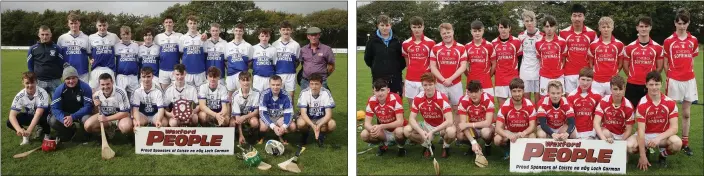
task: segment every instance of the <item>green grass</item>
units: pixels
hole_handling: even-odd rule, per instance
[[[690,146],[693,150],[695,155],[690,157],[681,153],[668,157],[669,168],[660,168],[656,163],[655,159],[651,160],[652,167],[646,172],[637,169],[637,157],[629,157],[627,168],[627,174],[648,175],[656,174],[663,175],[681,174],[686,175],[702,175],[704,162],[702,158],[704,151],[702,147],[702,124],[704,97],[704,88],[702,87],[703,69],[704,62],[701,55],[695,59],[695,70],[699,94],[699,105],[693,105],[691,111]],[[396,156],[396,147],[390,147],[386,154],[380,157],[375,156],[376,149],[361,155],[357,155],[357,174],[362,175],[427,175],[434,174],[434,169],[432,165],[432,160],[421,158],[422,147],[418,145],[407,146],[408,154],[402,158]],[[479,168],[473,164],[475,158],[462,155],[469,147],[464,145],[459,147],[452,144],[451,156],[447,159],[437,158],[441,169],[441,173],[445,175],[465,175],[469,174],[484,175],[494,174],[499,175],[511,174],[509,170],[509,162],[501,159],[502,155],[501,149],[494,146],[491,156],[487,157],[490,163],[488,168]],[[371,70],[365,64],[363,60],[363,52],[357,52],[357,93],[356,110],[363,110],[367,100],[372,94]],[[357,136],[357,150],[361,151],[370,147]],[[405,117],[408,118],[410,113],[408,101],[404,98]],[[569,172],[549,172],[553,174],[577,174]],[[466,85],[465,81],[466,77],[462,77],[463,85]],[[417,118],[422,121],[422,116]],[[681,113],[681,105],[678,106]],[[358,124],[363,123],[358,120]],[[436,150],[437,154],[441,150]]]
[[[131,175],[230,175],[234,174],[261,175],[278,175],[291,173],[280,170],[275,165],[292,157],[294,152],[289,152],[293,147],[289,146],[284,156],[276,157],[266,154],[262,155],[267,163],[272,164],[273,168],[267,171],[260,171],[254,168],[247,168],[241,161],[232,156],[182,155],[138,155],[134,153],[134,147],[123,140],[110,144],[117,156],[111,160],[105,161],[100,159],[100,153],[99,140],[85,145],[74,143],[65,143],[57,151],[49,153],[38,151],[22,159],[13,159],[13,155],[24,152],[41,145],[41,140],[32,140],[30,145],[19,146],[21,138],[17,137],[14,132],[5,126],[5,121],[9,118],[3,114],[1,131],[2,137],[2,175],[59,175],[76,174],[80,175],[93,174],[104,175],[108,174]],[[337,123],[337,130],[328,136],[326,144],[340,144],[342,149],[320,148],[312,144],[308,145],[306,151],[298,160],[302,168],[302,174],[311,175],[342,175],[347,173],[347,90],[347,54],[336,54],[336,70],[329,80],[329,85],[334,94],[334,98],[337,106],[333,111],[333,117]],[[22,89],[20,77],[22,72],[26,71],[26,51],[20,51],[2,50],[2,113],[7,114],[12,100],[17,92]],[[290,143],[298,143],[299,139],[298,134],[288,137]],[[260,152],[264,152],[263,145],[255,146]]]

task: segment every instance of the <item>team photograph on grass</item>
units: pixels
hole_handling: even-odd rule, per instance
[[[453,175],[527,173],[559,173],[666,174],[702,175],[702,153],[702,98],[702,58],[700,51],[702,5],[685,2],[522,2],[375,2],[358,2],[357,17],[358,48],[357,55],[357,173],[361,175],[434,174]]]
[[[297,13],[267,9],[265,3],[248,1],[230,2],[176,2],[154,15],[115,14],[80,8],[80,2],[70,2],[75,8],[64,11],[55,11],[48,7],[43,13],[27,12],[20,4],[18,9],[3,9],[2,17],[21,14],[20,21],[3,19],[2,35],[19,35],[18,29],[29,29],[21,39],[3,39],[3,46],[2,55],[3,107],[9,115],[2,119],[7,123],[2,129],[2,174],[137,174],[141,175],[166,174],[313,174],[336,175],[347,173],[347,109],[347,68],[346,39],[337,39],[339,35],[346,36],[346,2],[339,2]],[[35,22],[27,27],[21,20]],[[129,9],[129,2],[119,8]],[[214,12],[211,8],[223,9]],[[146,4],[134,2],[137,6]]]

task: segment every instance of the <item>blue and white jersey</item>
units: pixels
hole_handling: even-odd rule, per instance
[[[133,108],[138,106],[139,112],[147,116],[153,116],[157,113],[159,108],[164,108],[164,101],[162,93],[159,89],[152,88],[148,91],[145,90],[143,86],[139,86],[141,87],[135,91],[132,96],[131,101],[131,105]]]
[[[94,60],[91,69],[95,69],[97,67],[104,67],[112,69],[114,72],[116,69],[116,56],[114,48],[116,44],[121,42],[120,38],[115,34],[108,31],[105,35],[101,35],[97,33],[89,35],[91,51],[91,56]]]
[[[210,109],[216,112],[220,112],[222,109],[222,103],[228,103],[230,102],[228,94],[228,92],[225,86],[221,84],[217,84],[217,88],[213,89],[209,88],[209,84],[202,84],[199,88],[198,92],[198,96],[199,100],[206,100],[206,106]]]
[[[139,47],[137,43],[131,41],[128,43],[123,43],[121,42],[115,45],[115,50],[117,58],[117,62],[116,73],[122,75],[132,75],[139,76],[139,60],[138,56],[139,52]]]
[[[295,63],[298,59],[300,55],[300,46],[297,42],[291,39],[287,44],[280,39],[271,44],[276,48],[277,53],[274,62],[276,74],[296,74],[295,66],[296,67]]]
[[[50,98],[47,92],[43,89],[35,85],[35,90],[34,94],[29,94],[26,89],[22,89],[19,93],[17,93],[11,104],[11,109],[19,112],[20,113],[24,113],[28,114],[32,116],[35,114],[37,108],[43,108],[46,114],[50,111],[48,102]]]
[[[57,44],[61,47],[64,54],[64,58],[66,62],[67,62],[76,69],[79,75],[87,73],[89,65],[88,57],[91,53],[91,44],[88,36],[81,31],[79,35],[77,36],[72,35],[70,31],[69,32],[61,35],[58,39]]]
[[[212,66],[214,66],[219,69],[221,73],[221,77],[219,78],[224,78],[225,74],[225,52],[227,43],[224,39],[219,39],[217,42],[211,39],[209,39],[205,42],[204,46],[206,54],[207,52],[206,65],[206,69]]]
[[[206,57],[203,46],[204,46],[204,42],[200,40],[201,34],[186,34],[181,37],[179,48],[182,53],[182,62],[186,67],[186,73],[191,74],[197,74],[205,72],[206,68],[205,65],[205,61]]]
[[[230,115],[234,117],[237,116],[243,116],[248,114],[252,112],[258,108],[259,107],[258,102],[259,104],[260,92],[255,89],[250,89],[250,90],[247,96],[244,96],[241,89],[235,91],[232,95],[232,99],[231,103],[232,109],[232,115]]]
[[[170,35],[165,32],[155,36],[154,41],[160,48],[159,56],[160,60],[159,65],[159,70],[169,71],[173,71],[174,65],[180,63],[181,54],[180,53],[179,44],[183,35],[182,33],[172,32]]]
[[[326,115],[325,108],[331,108],[331,109],[335,107],[335,103],[331,94],[329,90],[323,87],[317,96],[313,96],[313,91],[309,88],[302,90],[299,96],[298,103],[298,108],[306,108],[308,117],[313,120],[322,118]]]
[[[270,77],[275,74],[275,69],[274,65],[276,54],[276,48],[271,45],[262,46],[261,44],[258,44],[253,47],[253,75],[264,77]]]
[[[151,67],[153,71],[154,76],[158,77],[160,57],[159,58],[160,52],[160,46],[156,44],[152,44],[148,46],[146,45],[142,45],[139,47],[139,51],[140,69],[144,67]]]
[[[262,92],[260,97],[259,110],[260,119],[268,126],[271,126],[271,124],[275,124],[275,120],[283,117],[283,124],[288,125],[293,121],[291,116],[293,112],[292,102],[289,97],[287,93],[283,90],[279,92],[276,99],[274,99],[274,95],[270,88]]]
[[[239,43],[231,42],[227,43],[226,47],[225,54],[227,61],[227,75],[230,76],[234,75],[242,71],[248,71],[249,68],[248,65],[252,57],[253,49],[252,45],[243,40]]]
[[[99,109],[100,113],[106,116],[114,115],[119,112],[129,112],[130,105],[129,100],[125,91],[119,87],[113,86],[113,90],[111,95],[106,96],[101,89],[94,93],[93,99],[96,99],[100,101]]]

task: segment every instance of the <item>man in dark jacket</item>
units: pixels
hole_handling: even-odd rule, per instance
[[[395,37],[393,35],[391,28],[391,18],[385,15],[379,15],[377,25],[378,29],[376,32],[376,37],[373,37],[367,42],[365,50],[364,59],[367,66],[371,68],[372,72],[372,81],[381,78],[386,79],[389,84],[390,91],[402,95],[402,72],[406,65],[405,59],[402,56],[401,42]]]
[[[38,34],[40,41],[36,44],[30,47],[28,51],[27,58],[28,70],[35,73],[38,79],[37,86],[43,89],[51,95],[58,86],[62,83],[60,78],[64,67],[65,62],[63,58],[63,52],[61,52],[61,48],[56,44],[51,41],[52,34],[50,28],[42,24],[38,31]]]
[[[59,85],[56,89],[53,95],[51,105],[51,115],[49,119],[49,123],[52,128],[57,131],[59,138],[66,140],[70,140],[75,133],[76,129],[75,123],[84,123],[90,116],[93,109],[92,90],[88,84],[78,79],[78,73],[76,69],[70,66],[63,70],[63,76],[64,84]]]

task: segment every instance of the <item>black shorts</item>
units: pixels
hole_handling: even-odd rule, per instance
[[[646,86],[644,85],[639,85],[628,83],[627,82],[626,87],[625,98],[629,100],[635,108],[636,108],[641,99],[641,98],[645,96],[647,92]]]

